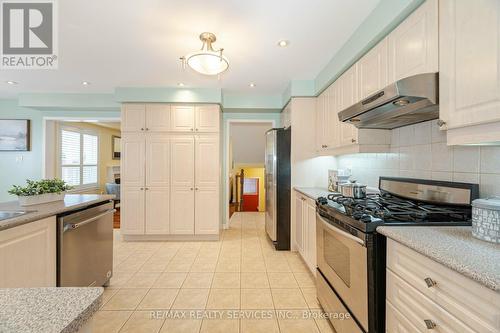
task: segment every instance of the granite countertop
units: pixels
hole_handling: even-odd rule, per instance
[[[314,200],[315,200],[319,197],[325,197],[329,194],[333,194],[335,193],[339,194],[336,192],[330,192],[327,188],[315,187],[294,187],[295,190],[305,195]]]
[[[0,221],[0,231],[24,224],[39,220],[47,217],[82,208],[101,202],[108,201],[114,198],[114,195],[82,194],[66,194],[64,201],[58,201],[44,204],[21,207],[17,201],[15,201],[0,203],[0,211],[30,211],[27,214]]]
[[[500,244],[495,244],[476,239],[472,235],[472,227],[401,227],[381,226],[377,228],[378,232],[450,268],[495,291],[500,292]]]
[[[85,288],[60,288],[52,287],[50,288],[10,288],[0,289],[0,332],[10,333],[19,332],[28,333],[32,332],[57,333],[62,332],[66,333],[73,332],[77,332],[100,307],[102,300],[103,288],[99,287]]]

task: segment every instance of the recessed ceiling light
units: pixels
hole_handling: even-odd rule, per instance
[[[257,85],[254,83],[250,83],[249,86],[253,88],[254,87]]]
[[[283,47],[287,47],[289,45],[289,41],[287,40],[281,40],[278,42],[278,46]]]
[[[185,86],[184,83],[180,82],[176,84],[180,87],[184,87]]]
[[[82,85],[87,86],[91,84],[89,81],[84,81],[83,80]]]
[[[16,85],[19,83],[15,81],[6,81],[7,84],[12,85]]]

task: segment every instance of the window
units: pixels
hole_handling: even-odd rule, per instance
[[[243,194],[256,195],[258,192],[258,178],[244,178],[243,193]]]
[[[61,179],[73,186],[78,187],[94,187],[98,185],[98,135],[78,129],[70,128],[62,128],[60,132],[60,171]]]

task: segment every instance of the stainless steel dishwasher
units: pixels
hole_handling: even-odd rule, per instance
[[[111,202],[106,202],[102,204],[96,205],[65,215],[58,216],[57,223],[58,230],[57,235],[57,286],[64,287],[100,286],[107,285],[112,275],[113,259],[113,216],[114,210]]]

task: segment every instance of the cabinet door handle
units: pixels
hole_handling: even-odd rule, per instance
[[[191,127],[190,131],[194,131],[193,127],[192,129]]]
[[[356,139],[351,139],[351,142],[354,143],[356,142]]]
[[[196,127],[195,131],[199,131],[198,127],[197,129]]]
[[[149,131],[149,128],[145,128],[146,131]]]
[[[145,189],[141,187],[140,189],[141,191]]]
[[[198,191],[200,189],[196,187],[195,190]]]
[[[446,122],[440,119],[437,121],[437,125],[440,127],[444,127],[442,126],[446,125]]]
[[[437,285],[437,282],[432,279],[433,278],[428,277],[424,279],[425,282],[428,288],[429,288],[433,287]]]
[[[193,188],[191,186],[190,190],[193,191]]]
[[[141,131],[144,131],[144,128],[141,128]]]
[[[425,323],[427,329],[430,330],[435,328],[436,326],[436,325],[432,320],[428,319],[424,319],[424,323]]]

